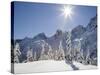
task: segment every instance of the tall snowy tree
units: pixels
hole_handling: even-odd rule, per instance
[[[27,62],[29,62],[33,61],[33,53],[32,48],[28,48],[27,55]]]
[[[62,41],[60,41],[58,53],[58,59],[60,60],[64,59],[64,52],[62,44]]]
[[[72,60],[72,51],[71,46],[72,48],[71,37],[71,32],[68,32],[67,36],[66,45],[66,49],[65,58],[66,60],[71,62]]]
[[[17,43],[16,42],[14,49],[14,61],[15,63],[19,63],[19,56],[21,55],[20,48],[19,44]]]

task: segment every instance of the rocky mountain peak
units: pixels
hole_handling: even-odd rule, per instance
[[[81,26],[83,25],[79,25],[73,29],[72,32],[72,39],[76,38],[80,38],[82,34],[86,31],[85,27]]]
[[[33,38],[35,40],[42,40],[47,39],[46,35],[44,34],[46,33],[40,33]]]
[[[90,22],[89,23],[86,28],[87,28],[87,31],[91,31],[96,29],[97,27],[97,14],[95,17],[91,18]]]

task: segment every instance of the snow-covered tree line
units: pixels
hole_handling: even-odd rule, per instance
[[[60,41],[58,50],[53,50],[52,48],[48,43],[42,44],[42,50],[40,58],[40,60],[46,60],[50,59],[59,60],[64,60],[64,51],[62,47],[62,41]]]
[[[73,45],[72,41],[71,37],[72,39],[71,34],[71,32],[68,32],[66,37],[65,44],[66,42],[65,55],[65,61],[71,63],[73,62],[71,61],[75,61],[83,63],[87,62],[89,55],[89,51],[87,51],[87,55],[86,58],[84,58],[83,54],[82,50],[83,51],[81,47],[81,43],[82,39],[83,38],[77,39],[74,40],[75,44]],[[87,59],[85,60],[83,59]]]
[[[51,60],[49,59],[58,60],[64,60],[64,56],[65,58],[64,53],[64,52],[62,44],[62,41],[60,41],[58,50],[55,50],[55,52],[52,48],[48,43],[44,42],[41,44],[42,49],[41,52],[40,56],[38,60]],[[30,46],[29,48],[28,46],[26,55],[27,59],[23,62],[28,62],[37,61],[37,54],[35,50],[33,53],[33,50]],[[14,61],[15,63],[19,63],[20,62],[19,58],[21,55],[20,47],[19,43],[16,43],[14,49]]]
[[[67,61],[71,61],[69,62],[75,61],[85,64],[96,64],[97,62],[96,61],[97,59],[92,57],[91,59],[91,53],[90,48],[86,47],[87,40],[86,42],[86,39],[84,44],[86,49],[85,51],[82,47],[83,45],[82,46],[83,39],[81,38],[76,39],[72,41],[71,36],[71,32],[68,32],[65,42],[66,43],[65,56],[65,60]],[[72,43],[73,41],[74,43],[75,44]]]

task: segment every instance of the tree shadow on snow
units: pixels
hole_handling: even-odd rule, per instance
[[[73,69],[74,70],[79,70],[79,68],[74,65],[71,61],[65,61],[67,65],[68,63]]]
[[[70,65],[73,69],[74,70],[78,70],[80,69],[73,64],[70,64]]]

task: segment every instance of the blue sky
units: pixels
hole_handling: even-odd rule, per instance
[[[51,36],[55,33],[57,29],[61,29],[63,31],[68,31],[72,29],[78,25],[82,25],[85,26],[89,23],[90,19],[96,15],[97,13],[97,8],[94,6],[86,6],[72,5],[73,9],[73,11],[72,9],[73,15],[72,14],[71,19],[69,18],[65,19],[63,14],[63,16],[61,16],[62,13],[63,12],[59,10],[62,9],[64,5],[65,4],[51,4],[45,3],[47,4],[41,3],[35,3],[19,2],[15,2],[14,5],[14,38],[17,39],[22,39],[26,37],[31,37],[31,38],[40,33],[43,32],[47,35],[46,36],[50,37]]]

